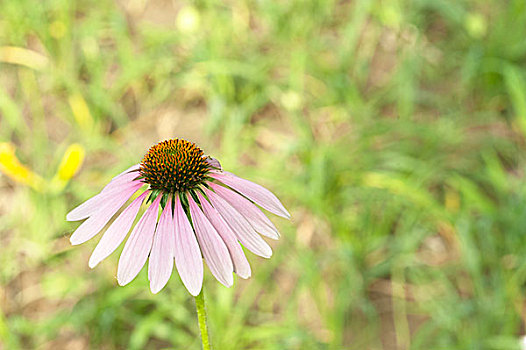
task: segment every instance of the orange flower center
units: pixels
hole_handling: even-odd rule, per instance
[[[174,139],[161,142],[156,145],[152,146],[142,160],[139,170],[144,182],[150,185],[151,189],[156,190],[161,190],[166,193],[184,192],[194,188],[205,181],[209,166],[203,151],[193,143],[179,139]]]

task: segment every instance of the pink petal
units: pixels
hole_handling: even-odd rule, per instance
[[[103,188],[101,192],[111,191],[123,184],[128,183],[140,176],[140,174],[136,171],[131,172],[125,173],[114,178]]]
[[[270,247],[259,235],[245,218],[240,214],[225,200],[212,191],[208,190],[205,190],[205,194],[210,200],[215,209],[220,213],[226,223],[229,225],[239,241],[249,250],[255,254],[263,257],[268,258],[272,255],[272,251]]]
[[[149,270],[150,290],[155,294],[159,292],[167,283],[172,273],[174,262],[174,247],[175,243],[174,236],[174,230],[175,230],[172,213],[171,198],[169,198],[159,220],[157,227],[149,260]]]
[[[228,201],[241,215],[247,219],[256,231],[263,235],[273,239],[279,239],[279,232],[272,222],[267,218],[259,208],[250,201],[233,191],[222,186],[212,183],[210,183],[211,188],[224,199]]]
[[[220,162],[216,159],[211,157],[207,157],[205,160],[210,167],[215,168],[217,170],[221,170],[221,166]]]
[[[102,205],[107,201],[107,196],[116,194],[125,190],[133,184],[139,183],[139,181],[132,181],[139,175],[136,173],[128,173],[110,182],[101,192],[75,208],[67,214],[66,219],[69,221],[75,221],[84,219],[96,213],[100,207]]]
[[[99,208],[96,213],[91,216],[77,228],[70,238],[70,241],[74,246],[85,242],[95,236],[108,222],[111,218],[122,206],[144,183],[130,183],[127,188],[118,193],[110,193],[104,194],[104,201],[102,201]]]
[[[113,178],[112,180],[116,179],[121,176],[127,173],[131,172],[135,172],[140,169],[140,164],[137,164],[133,165],[118,175]]]
[[[233,283],[233,265],[227,248],[215,229],[189,194],[188,199],[191,217],[195,230],[199,244],[205,260],[210,270],[217,280],[229,288]]]
[[[134,228],[130,236],[125,245],[118,264],[117,278],[119,285],[126,285],[134,279],[143,267],[147,259],[151,249],[157,220],[159,205],[162,195],[158,196],[146,211]]]
[[[146,191],[134,200],[117,218],[106,231],[93,252],[89,261],[89,267],[93,268],[112,253],[122,242],[128,233],[135,219],[145,197],[150,191]]]
[[[203,279],[203,263],[200,249],[195,236],[193,230],[183,209],[180,200],[176,195],[174,209],[175,231],[175,263],[180,276],[183,283],[192,296],[197,296],[201,291]]]
[[[233,174],[225,171],[209,171],[209,176],[218,180],[237,191],[263,208],[279,216],[290,219],[290,215],[283,205],[275,195],[265,188],[248,180],[240,178]]]
[[[203,196],[199,192],[198,197],[202,208],[206,216],[222,238],[231,256],[235,271],[237,275],[245,279],[250,277],[251,271],[248,261],[232,230],[219,214]]]

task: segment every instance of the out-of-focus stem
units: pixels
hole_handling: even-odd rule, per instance
[[[204,297],[203,290],[201,290],[200,294],[195,297],[196,306],[199,326],[200,331],[201,335],[203,350],[211,350],[209,339],[208,330],[206,322],[206,314]]]

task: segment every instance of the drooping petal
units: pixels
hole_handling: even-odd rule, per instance
[[[220,215],[215,208],[213,208],[209,202],[199,193],[198,196],[202,208],[206,216],[214,227],[223,240],[230,254],[236,274],[242,278],[249,278],[251,274],[250,266],[247,259],[232,230]]]
[[[225,200],[212,191],[210,190],[205,190],[205,194],[210,200],[213,205],[223,218],[225,222],[229,225],[239,241],[249,250],[255,254],[263,257],[268,258],[272,255],[272,251],[270,247],[253,228],[248,221]]]
[[[94,268],[99,263],[106,258],[122,243],[129,231],[138,213],[142,203],[149,191],[146,191],[134,200],[116,219],[106,231],[93,252],[89,260],[89,267]]]
[[[192,221],[203,256],[210,270],[217,280],[229,288],[233,283],[233,264],[226,246],[220,236],[190,195],[187,196]]]
[[[114,178],[103,188],[101,192],[104,192],[111,191],[123,184],[130,182],[134,180],[141,175],[136,171],[130,171],[132,172],[127,172],[120,175]]]
[[[290,215],[283,205],[275,195],[267,189],[262,186],[245,179],[239,177],[231,173],[224,171],[221,172],[217,171],[211,171],[209,175],[234,189],[265,209],[279,216],[290,219]]]
[[[247,219],[256,231],[263,235],[273,239],[279,239],[279,232],[272,222],[268,219],[262,211],[250,201],[235,192],[224,187],[213,183],[210,183],[211,188],[219,195],[230,203],[243,217]]]
[[[162,195],[159,195],[148,208],[135,227],[125,245],[118,264],[117,278],[119,285],[126,285],[134,279],[143,267],[147,259],[150,252],[157,221],[159,205]]]
[[[121,176],[125,174],[130,172],[134,172],[140,169],[140,164],[136,164],[134,165],[133,165],[124,171],[113,178],[112,180],[116,179]]]
[[[105,194],[104,199],[97,211],[84,222],[80,225],[70,238],[70,241],[74,246],[85,242],[93,237],[108,223],[111,218],[122,206],[143,184],[139,182],[136,183],[130,183],[127,188],[117,193],[111,193]]]
[[[212,157],[207,157],[205,161],[207,162],[209,166],[216,170],[221,170],[221,166],[220,162],[216,159]]]
[[[172,212],[171,198],[169,198],[159,220],[155,234],[152,248],[149,260],[149,272],[150,288],[153,294],[157,294],[167,283],[172,273],[174,262],[174,247],[175,243],[174,236],[174,230],[175,230]]]
[[[72,210],[67,214],[66,219],[69,221],[73,221],[82,220],[96,213],[102,204],[106,202],[107,198],[125,190],[133,184],[140,183],[137,181],[132,181],[139,175],[134,172],[125,174],[118,178],[111,181],[100,193],[89,199]]]
[[[201,252],[194,233],[189,221],[182,207],[179,197],[174,198],[175,244],[175,263],[179,274],[183,283],[192,296],[197,296],[201,291],[203,279],[203,264]]]

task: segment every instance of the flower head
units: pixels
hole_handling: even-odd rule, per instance
[[[251,270],[241,245],[255,254],[268,259],[273,252],[260,235],[275,239],[280,237],[275,226],[256,205],[282,217],[290,219],[290,215],[275,195],[261,186],[222,170],[218,161],[205,155],[203,151],[193,143],[175,138],[152,146],[140,164],[134,165],[114,178],[99,193],[68,213],[67,220],[74,221],[86,219],[71,236],[71,243],[75,245],[83,243],[95,236],[115,217],[107,229],[90,257],[89,266],[94,267],[113,252],[125,239],[131,230],[119,260],[117,278],[119,285],[125,285],[135,278],[149,258],[148,275],[152,292],[157,293],[166,285],[172,273],[174,263],[185,286],[192,295],[197,295],[201,291],[203,276],[203,258],[218,281],[228,287],[233,284],[233,272],[244,279],[250,277]],[[147,204],[147,209],[133,228],[133,224],[143,204]],[[121,213],[116,214],[130,198],[135,198]]]

